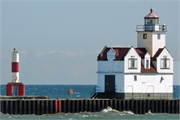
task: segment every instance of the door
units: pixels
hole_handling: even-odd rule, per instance
[[[105,75],[105,92],[111,92],[115,93],[115,75]]]

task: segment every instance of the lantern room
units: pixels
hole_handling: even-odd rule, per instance
[[[150,12],[150,13],[144,17],[144,25],[158,25],[159,23],[159,16],[157,16],[157,15],[153,13],[153,9],[151,7]]]
[[[157,15],[153,13],[153,9],[151,7],[150,12],[150,13],[144,17],[144,19],[145,31],[159,31],[159,16],[157,16]]]
[[[150,31],[154,32],[152,31],[156,31],[160,32],[158,31],[166,32],[167,30],[167,26],[165,24],[161,25],[159,25],[159,16],[157,16],[154,12],[153,14],[153,10],[151,7],[150,12],[150,13],[144,17],[144,25],[137,25],[136,28],[137,33],[139,31],[145,31],[143,32],[148,31],[146,32]]]

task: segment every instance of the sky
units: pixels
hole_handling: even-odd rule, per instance
[[[97,84],[97,56],[101,51],[105,45],[108,46],[137,47],[137,40],[136,25],[144,25],[144,18],[150,11],[151,6],[154,10],[153,12],[160,17],[159,24],[161,25],[165,23],[167,25],[166,42],[166,47],[174,58],[174,84],[180,84],[179,76],[180,64],[180,28],[180,12],[180,2],[176,0],[103,0],[45,0],[1,0],[0,3],[0,56],[0,80],[1,84],[6,84],[7,82],[11,82],[11,54],[14,48],[20,52],[20,78],[19,80],[25,84],[80,84],[84,85]]]

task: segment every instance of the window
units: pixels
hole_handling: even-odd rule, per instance
[[[161,61],[160,65],[162,70],[163,69],[169,69],[170,67],[170,59],[169,59],[165,56],[161,59],[160,63]]]
[[[132,57],[128,60],[128,68],[131,69],[137,69],[137,59],[133,57],[135,56],[130,56]]]
[[[146,69],[149,69],[149,60],[146,60]]]
[[[134,81],[137,81],[137,77],[138,76],[134,75]]]
[[[160,34],[157,34],[157,39],[160,39]]]
[[[147,39],[147,34],[143,34],[143,39]]]
[[[145,25],[152,25],[159,24],[159,19],[158,18],[156,19],[152,18],[154,19],[145,19]]]

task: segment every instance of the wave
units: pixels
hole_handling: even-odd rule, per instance
[[[154,115],[151,111],[150,109],[147,114],[146,112],[145,115]]]
[[[81,95],[77,95],[76,97],[81,97]]]
[[[108,107],[104,109],[103,109],[99,112],[89,112],[71,113],[60,113],[54,114],[34,115],[16,115],[4,114],[0,113],[1,117],[1,119],[67,119],[71,120],[84,119],[125,119],[123,120],[128,119],[179,119],[179,114],[174,114],[160,113],[156,113],[152,114],[150,110],[148,113],[142,115],[138,114],[134,114],[133,112],[129,111],[121,111],[121,112],[117,110],[110,108],[112,107]]]
[[[135,114],[131,111],[119,111],[115,109],[112,109],[112,108],[108,106],[107,108],[101,110],[101,113],[105,113],[103,114],[110,113],[117,113],[119,115],[130,115]]]

